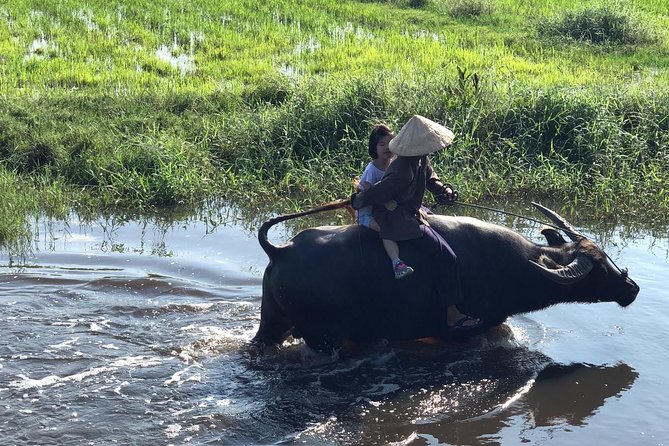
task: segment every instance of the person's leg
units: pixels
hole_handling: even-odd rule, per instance
[[[449,305],[447,311],[447,323],[449,327],[464,328],[473,328],[479,326],[481,323],[480,319],[469,316],[459,311],[456,305]]]
[[[390,240],[386,239],[382,239],[382,243],[385,250],[388,256],[393,263],[393,268],[397,262],[395,261],[399,262],[399,248],[397,242]],[[368,227],[380,233],[380,227],[374,218],[371,218],[367,224]]]
[[[391,261],[396,279],[400,279],[405,277],[414,272],[413,268],[406,265],[399,257],[399,248],[397,242],[389,239],[382,239],[382,243],[387,254]],[[380,227],[375,219],[373,217],[365,221],[365,225],[371,229],[380,232]]]
[[[386,252],[392,263],[393,267],[394,274],[396,279],[401,279],[409,275],[414,272],[414,269],[409,266],[403,261],[399,258],[399,249],[398,245],[396,241],[385,239],[381,239]]]
[[[421,250],[431,254],[438,270],[435,275],[435,284],[441,297],[440,302],[442,311],[445,316],[447,326],[462,329],[472,328],[481,325],[481,321],[475,318],[471,318],[458,310],[456,305],[462,302],[463,296],[460,279],[457,269],[457,256],[445,239],[432,228],[426,225],[420,225],[422,237],[416,240]]]
[[[396,259],[399,260],[399,248],[397,242],[390,240],[386,239],[382,239],[382,242],[386,252],[389,258],[393,261]]]

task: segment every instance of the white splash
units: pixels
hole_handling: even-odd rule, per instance
[[[98,367],[87,370],[83,372],[63,377],[60,377],[56,375],[50,375],[40,379],[32,379],[22,374],[17,376],[22,379],[19,381],[11,381],[8,386],[19,389],[24,390],[35,388],[49,387],[59,385],[65,385],[65,383],[74,382],[79,382],[88,377],[101,374],[111,370],[109,367]]]
[[[35,388],[63,386],[69,383],[73,383],[80,382],[89,377],[115,371],[121,368],[127,367],[132,368],[145,368],[157,365],[169,359],[162,359],[157,357],[139,356],[129,357],[121,358],[113,362],[108,366],[95,367],[75,374],[64,376],[51,375],[38,379],[33,379],[23,374],[16,375],[20,380],[11,381],[8,386],[23,390]]]
[[[165,434],[168,438],[172,439],[177,437],[182,429],[181,425],[177,424],[169,424],[165,430]]]
[[[142,368],[154,366],[160,364],[165,360],[158,357],[140,356],[135,356],[133,357],[129,357],[121,358],[111,363],[111,366],[115,368],[129,367],[133,367]]]
[[[68,321],[57,321],[52,323],[51,325],[54,326],[61,326],[69,328],[72,328],[76,326],[78,322],[75,320],[70,320]]]
[[[52,348],[57,350],[56,351],[63,349],[69,349],[80,339],[77,337],[66,341],[65,341],[59,344],[50,345],[48,346]]]
[[[184,379],[183,376],[195,366],[190,366],[185,369],[177,372],[172,375],[172,377],[164,382],[164,385],[167,386],[171,385],[175,383],[179,386],[185,382],[192,381],[201,382],[202,378],[200,372],[193,373],[189,376]]]
[[[413,431],[406,439],[395,442],[391,442],[390,441],[389,446],[407,446],[413,444],[420,438],[423,436],[419,436],[417,432]],[[430,444],[434,444],[432,443],[427,443]]]

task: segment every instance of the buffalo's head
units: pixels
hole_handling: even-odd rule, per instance
[[[579,296],[590,302],[613,301],[624,307],[630,305],[635,299],[639,291],[639,286],[630,278],[626,269],[620,269],[611,261],[603,250],[577,230],[562,217],[553,211],[533,202],[538,209],[553,221],[555,225],[564,231],[573,242],[569,243],[553,228],[543,228],[542,232],[551,246],[562,248],[568,261],[566,265],[556,262],[552,258],[543,256],[536,261],[530,260],[533,266],[543,275],[556,283],[577,288]]]

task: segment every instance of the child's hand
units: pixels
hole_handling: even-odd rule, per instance
[[[361,181],[358,185],[358,189],[361,190],[365,190],[369,189],[372,185],[372,184],[366,181],[362,182]]]
[[[388,202],[384,203],[384,207],[388,210],[390,211],[394,211],[397,207],[397,202],[394,200],[389,200]]]

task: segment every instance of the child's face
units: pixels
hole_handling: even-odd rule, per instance
[[[390,141],[394,138],[394,135],[386,135],[385,137],[381,138],[377,144],[377,155],[379,159],[384,160],[391,159],[393,156],[389,149],[389,145]]]

